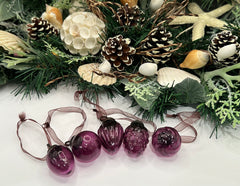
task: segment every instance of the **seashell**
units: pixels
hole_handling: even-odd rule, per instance
[[[89,38],[90,37],[90,33],[89,29],[85,27],[81,27],[79,30],[80,34],[81,37],[85,39]]]
[[[139,69],[139,73],[145,76],[154,76],[152,75],[156,74],[157,70],[158,67],[156,63],[142,63],[144,64],[140,65]]]
[[[78,72],[81,78],[82,78],[86,81],[93,83],[91,84],[96,84],[100,86],[106,85],[105,86],[111,85],[115,83],[117,79],[115,76],[99,75],[96,73],[93,72],[95,71],[99,71],[99,68],[100,64],[98,63],[89,63],[91,64],[86,64],[82,65],[78,68]]]
[[[200,83],[200,79],[196,76],[187,72],[176,68],[169,67],[165,67],[160,69],[159,68],[157,80],[160,85],[165,86],[173,86],[183,81],[184,79],[189,78],[196,80]]]
[[[150,10],[154,12],[155,11],[161,7],[164,1],[165,0],[151,0],[149,7],[150,7]]]
[[[203,67],[208,63],[210,56],[209,52],[208,51],[200,50],[195,50],[197,49],[190,51],[188,55],[186,57],[184,61],[180,65],[181,68],[196,69],[202,68]]]
[[[22,41],[19,37],[18,37],[15,35],[5,31],[0,30],[0,46],[4,48],[6,50],[12,53],[13,52],[23,52],[23,53],[25,52],[23,48],[19,45],[24,45],[23,39]]]
[[[62,19],[62,15],[61,11],[57,8],[50,6],[46,4],[46,12],[43,13],[41,17],[46,20],[50,23],[55,27],[58,29],[60,29],[62,25],[63,21]]]
[[[129,6],[132,7],[137,5],[138,4],[138,0],[121,0],[122,5],[125,5],[127,2]]]
[[[223,60],[228,58],[232,56],[237,53],[237,49],[236,44],[231,44],[227,45],[219,49],[219,52],[218,50],[217,55],[218,61],[223,61]]]
[[[87,39],[86,39],[85,43],[85,47],[88,49],[93,49],[97,43],[96,39],[94,38],[89,38]]]
[[[111,64],[106,60],[105,60],[100,64],[98,69],[103,73],[110,73],[111,69]]]
[[[78,50],[83,48],[84,46],[84,42],[81,37],[78,37],[74,39],[73,42],[73,47]]]

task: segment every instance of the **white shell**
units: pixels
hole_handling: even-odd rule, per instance
[[[165,86],[173,86],[183,81],[184,79],[189,78],[196,80],[200,83],[200,78],[199,78],[196,76],[187,72],[176,68],[168,67],[163,67],[165,68],[161,68],[158,72],[158,76],[157,80],[160,85]]]
[[[25,51],[21,48],[20,44],[24,45],[24,43],[20,38],[15,35],[5,31],[0,30],[0,46],[4,48],[6,50],[10,52],[15,52],[13,51],[18,52],[16,51],[20,52],[24,52]]]
[[[232,56],[237,53],[237,51],[236,44],[229,44],[231,45],[227,45],[219,49],[219,52],[218,50],[217,55],[218,61],[223,61],[223,60],[228,58]]]
[[[99,63],[89,63],[91,64],[86,64],[81,66],[78,68],[78,72],[80,76],[81,77],[85,80],[92,83],[92,84],[96,84],[100,86],[107,85],[105,86],[111,85],[115,83],[117,79],[114,75],[114,77],[112,77],[105,75],[99,75],[93,72],[96,71],[97,73],[97,71],[101,72],[97,69],[99,69]]]
[[[110,73],[111,69],[111,64],[106,60],[105,60],[100,64],[99,69],[100,71],[104,73]]]
[[[161,7],[164,1],[165,0],[151,0],[150,5],[149,4],[151,11],[155,11]]]
[[[156,63],[145,63],[141,65],[140,65],[139,69],[139,73],[145,76],[154,76],[152,75],[156,74],[157,70],[158,67]]]

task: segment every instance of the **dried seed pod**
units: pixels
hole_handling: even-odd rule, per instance
[[[237,64],[240,56],[239,51],[240,53],[240,45],[238,42],[238,37],[232,34],[231,31],[225,30],[221,32],[215,35],[211,41],[210,45],[209,45],[208,49],[211,54],[213,62],[213,64],[220,68],[223,67],[230,65]],[[227,48],[227,52],[225,52],[226,50],[225,46],[228,46]],[[228,48],[229,47],[230,45],[230,48]]]
[[[128,4],[130,7],[136,6],[138,4],[138,0],[121,0],[122,5]]]
[[[143,16],[144,12],[137,6],[134,6],[132,7],[127,4],[124,5],[117,9],[117,11],[113,17],[115,17],[116,18],[118,23],[122,26],[135,26],[139,24],[141,25],[144,22],[145,18]]]
[[[163,64],[170,60],[170,58],[172,54],[170,51],[171,50],[171,46],[169,45],[173,44],[173,40],[171,40],[172,34],[164,28],[162,27],[155,27],[151,32],[144,40],[141,45],[141,51],[146,53],[144,57],[147,61],[152,62],[159,63],[163,63]]]
[[[129,45],[131,41],[129,38],[123,38],[123,36],[121,35],[117,35],[116,37],[110,38],[106,41],[104,46],[102,48],[102,53],[101,53],[105,60],[109,61],[112,65],[114,67],[118,70],[121,71],[123,71],[126,66],[128,66],[132,65],[133,61],[132,57],[131,56],[136,52],[135,48],[129,46]]]
[[[58,34],[58,30],[53,26],[46,20],[44,20],[41,18],[40,18],[35,17],[31,19],[32,23],[28,24],[27,25],[28,29],[27,30],[30,37],[30,38],[35,40],[40,38],[40,37],[44,35],[55,34],[57,35]]]
[[[94,55],[95,55],[100,51],[101,47],[101,43],[103,43],[102,39],[104,34],[103,32],[105,27],[105,24],[94,14],[90,12],[75,12],[67,17],[64,21],[62,26],[61,33],[60,31],[61,38],[64,42],[65,43],[65,47],[73,54],[79,54],[83,56],[85,56],[89,54]]]

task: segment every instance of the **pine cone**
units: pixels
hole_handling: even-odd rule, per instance
[[[135,54],[136,51],[135,48],[129,46],[130,42],[131,42],[129,38],[123,38],[123,36],[121,35],[117,35],[116,37],[110,38],[106,41],[104,46],[102,47],[102,51],[101,53],[104,58],[108,61],[110,62],[113,67],[117,68],[117,70],[122,71],[126,66],[130,66],[132,64],[133,60],[131,56],[131,55]]]
[[[27,30],[30,37],[35,40],[40,38],[41,36],[45,34],[47,35],[52,34],[56,34],[56,35],[58,34],[58,30],[53,27],[55,26],[52,26],[47,20],[43,20],[42,18],[39,18],[35,17],[31,19],[32,23],[28,24],[27,25],[28,29]]]
[[[213,62],[216,66],[221,67],[232,65],[238,62],[239,56],[240,46],[238,42],[237,43],[238,37],[234,35],[232,35],[231,31],[230,31],[225,30],[215,35],[211,41],[211,43],[208,48],[208,49],[211,54]],[[236,53],[231,56],[224,59],[220,59],[218,53],[221,48],[231,44],[235,44],[236,46]]]
[[[126,129],[124,135],[123,143],[126,151],[128,152],[130,156],[137,156],[141,155],[146,148],[147,145],[149,141],[148,139],[149,137],[148,130],[145,128],[143,123],[139,121],[133,121]]]
[[[117,23],[118,21],[121,26],[137,26],[135,25],[140,24],[146,19],[141,16],[145,13],[144,12],[140,10],[138,6],[129,7],[129,6],[130,5],[126,4],[117,9],[117,13],[112,17],[117,18]]]
[[[154,62],[158,64],[160,62],[164,64],[165,63],[170,60],[171,54],[169,51],[171,50],[171,47],[167,46],[173,44],[173,42],[170,38],[172,37],[172,34],[164,28],[162,27],[156,27],[158,28],[154,28],[149,36],[144,40],[141,46],[141,51],[146,51],[146,56],[144,56],[147,61],[150,62]]]

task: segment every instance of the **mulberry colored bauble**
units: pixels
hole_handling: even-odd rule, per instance
[[[71,140],[71,145],[72,151],[76,159],[80,161],[81,162],[85,162],[85,163],[93,161],[100,155],[101,149],[101,143],[100,139],[94,132],[90,131],[85,131],[81,132],[77,135]]]
[[[155,131],[152,137],[152,145],[154,150],[157,155],[162,156],[171,156],[177,153],[179,150],[181,146],[181,138],[177,130],[171,127],[162,127],[164,128],[160,128]]]
[[[54,145],[50,147],[47,154],[47,159],[46,159],[48,167],[55,173],[61,175],[65,175],[69,174],[73,171],[74,165],[74,158],[72,153],[67,147],[56,145]]]
[[[123,142],[125,149],[128,153],[129,155],[133,157],[137,157],[143,153],[146,148],[149,141],[148,139],[149,137],[148,130],[145,128],[143,123],[139,121],[133,121],[125,130],[125,132]]]
[[[116,37],[110,38],[106,41],[104,46],[102,48],[102,53],[101,53],[105,60],[106,60],[111,63],[111,65],[117,69],[117,70],[122,71],[124,70],[126,66],[128,66],[132,65],[133,61],[132,55],[136,52],[135,48],[129,46],[129,45],[131,41],[129,38],[123,38],[123,36],[121,35],[117,35]]]
[[[64,42],[65,43],[65,47],[73,54],[80,54],[81,56],[85,56],[90,54],[93,55],[97,54],[100,51],[101,47],[101,43],[103,43],[102,37],[103,39],[105,25],[103,21],[99,19],[96,15],[90,12],[75,12],[67,17],[64,21],[60,32],[61,38]]]
[[[98,130],[98,134],[101,140],[103,146],[106,150],[108,153],[112,154],[116,153],[119,149],[122,143],[123,138],[123,134],[124,132],[122,126],[112,118],[106,118],[102,121],[102,125],[101,125]]]
[[[240,56],[239,51],[240,53],[240,45],[238,42],[238,37],[232,34],[231,31],[225,30],[215,35],[211,41],[211,43],[208,48],[209,51],[212,57],[213,62],[215,66],[219,67],[219,68],[231,65],[238,63],[238,60]],[[234,46],[234,50],[230,50],[229,45],[230,47]],[[225,53],[224,51],[226,49],[228,50]],[[224,53],[226,54],[222,55],[223,51]],[[230,56],[227,55],[230,54]]]

